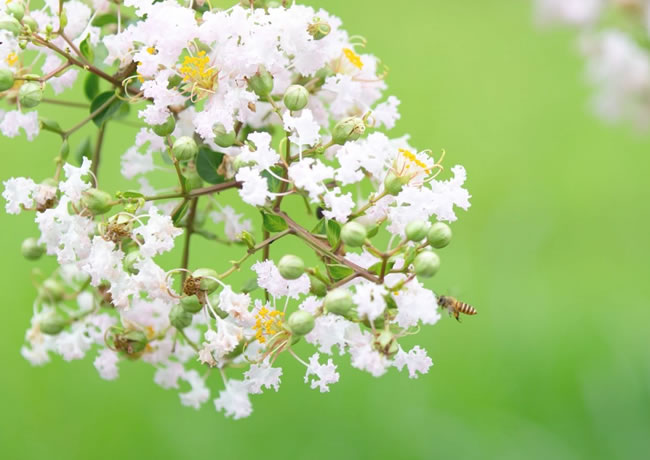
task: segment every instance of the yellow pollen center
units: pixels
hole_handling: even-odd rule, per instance
[[[214,69],[209,67],[209,58],[204,51],[200,51],[197,56],[185,56],[183,63],[179,70],[180,73],[183,77],[183,81],[191,81],[196,83],[200,86],[206,88],[211,88],[214,71]]]
[[[270,310],[265,307],[262,307],[255,316],[256,321],[253,330],[255,330],[255,337],[259,343],[266,343],[266,336],[272,336],[281,330],[282,326],[282,319],[284,315],[282,312],[275,310]]]
[[[415,154],[414,154],[408,150],[399,148],[399,151],[405,159],[409,162],[418,166],[423,169],[426,173],[430,173],[428,168],[427,165],[417,158]],[[411,164],[407,164],[406,167],[408,169],[410,168]]]
[[[363,64],[359,55],[355,53],[352,49],[347,48],[343,48],[343,52],[346,57],[350,62],[350,63],[356,67],[361,70],[363,68]]]
[[[6,59],[6,62],[9,64],[7,65],[14,66],[18,61],[18,55],[14,52],[10,52],[12,53],[9,53]]]
[[[157,52],[156,51],[155,47],[152,46],[147,48],[147,52],[152,55],[153,55]]]

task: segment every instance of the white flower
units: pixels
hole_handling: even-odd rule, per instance
[[[287,280],[281,276],[279,271],[272,260],[266,260],[262,262],[258,262],[251,267],[258,275],[257,282],[259,286],[267,290],[273,297],[282,297],[286,296],[297,299],[300,294],[306,294],[310,288],[310,283],[308,275],[304,274],[294,280]]]
[[[346,342],[345,331],[351,323],[339,315],[329,314],[325,314],[315,318],[315,325],[313,330],[305,336],[305,340],[309,343],[318,346],[318,350],[323,353],[332,354],[332,346],[337,345],[339,348],[339,353],[343,354]]]
[[[375,377],[383,375],[391,364],[391,361],[373,348],[373,338],[372,334],[362,331],[357,324],[351,323],[346,332],[346,340],[348,344],[351,357],[351,366],[368,372]]]
[[[251,301],[249,294],[235,294],[230,286],[225,286],[219,294],[219,308],[229,314],[232,319],[238,324],[242,326],[250,326],[254,322],[254,318],[252,314],[248,309]]]
[[[210,213],[210,216],[215,223],[224,222],[224,233],[227,239],[234,242],[243,231],[252,231],[252,223],[250,219],[243,219],[244,215],[236,212],[231,206],[227,205],[222,207],[220,211],[214,211]]]
[[[199,409],[202,404],[208,400],[210,396],[210,392],[206,385],[204,380],[196,370],[188,370],[180,377],[191,385],[191,391],[179,394],[181,402],[183,405]]]
[[[107,348],[102,348],[93,363],[102,378],[108,380],[113,380],[117,378],[119,371],[117,365],[119,359],[117,353]]]
[[[556,22],[574,25],[587,25],[591,23],[598,17],[604,2],[603,0],[536,0],[536,12],[540,20],[544,22]]]
[[[243,330],[238,326],[230,322],[217,317],[217,331],[210,329],[205,334],[205,341],[202,348],[206,351],[201,354],[199,359],[203,362],[218,366],[227,354],[234,350],[243,338]],[[212,360],[209,359],[208,354],[212,356]]]
[[[241,167],[236,174],[236,180],[242,182],[242,186],[239,192],[239,194],[243,201],[253,206],[262,206],[271,195],[268,189],[268,184],[266,178],[262,177],[257,170],[250,167]]]
[[[215,407],[217,411],[224,411],[226,415],[235,419],[239,419],[247,417],[252,413],[252,406],[248,394],[249,385],[246,381],[233,380],[229,380],[225,389],[221,391],[218,398],[214,400]]]
[[[273,388],[277,392],[279,388],[282,372],[282,368],[272,368],[268,361],[268,360],[260,364],[252,364],[249,369],[249,370],[244,373],[245,381],[248,385],[248,392],[252,394],[258,394],[262,393],[262,387],[269,389]]]
[[[354,201],[352,200],[351,193],[342,194],[339,187],[335,187],[335,188],[326,192],[324,198],[325,205],[330,209],[323,211],[323,215],[329,219],[334,219],[341,223],[347,222],[348,216],[351,214],[354,207]]]
[[[0,111],[0,131],[4,136],[12,138],[19,134],[20,129],[24,130],[28,140],[30,141],[39,134],[40,126],[38,119],[38,115],[36,111],[32,111],[25,113],[16,110],[8,112]]]
[[[316,144],[320,139],[320,127],[318,123],[314,121],[312,112],[308,109],[303,109],[299,117],[292,117],[289,113],[285,113],[283,117],[285,130],[292,133],[288,139],[299,146],[311,146]]]
[[[91,166],[91,160],[84,156],[81,167],[75,167],[68,163],[63,166],[63,169],[67,178],[66,181],[60,183],[59,186],[60,191],[74,203],[78,202],[82,197],[82,193],[90,188],[91,184],[82,179],[89,174]]]
[[[398,98],[394,96],[389,96],[388,100],[379,104],[378,104],[372,112],[372,116],[378,124],[384,125],[386,129],[392,129],[395,125],[396,121],[400,119],[400,115],[397,108],[401,104]]]
[[[269,133],[263,132],[255,132],[248,135],[248,141],[252,142],[255,146],[255,150],[253,150],[248,146],[243,147],[239,155],[244,163],[251,162],[255,163],[255,168],[261,171],[269,168],[275,164],[280,160],[280,155],[270,146],[272,138]]]
[[[379,317],[384,312],[386,305],[384,297],[387,293],[386,288],[382,285],[378,285],[374,283],[367,281],[354,286],[356,291],[352,298],[357,306],[357,311],[360,318],[367,318],[372,321]]]
[[[292,163],[289,168],[288,173],[289,177],[296,187],[308,192],[312,202],[320,202],[320,196],[328,190],[323,181],[334,177],[334,168],[325,165],[319,160],[309,157]]]
[[[426,350],[423,349],[418,346],[416,346],[407,353],[400,347],[398,352],[395,356],[393,364],[400,372],[405,365],[409,373],[409,378],[413,379],[418,377],[418,372],[422,374],[427,374],[429,369],[433,364],[431,358],[427,356]]]
[[[141,254],[145,257],[151,257],[171,250],[174,246],[174,238],[180,235],[183,231],[179,228],[175,227],[170,217],[160,213],[157,208],[152,206],[148,214],[149,218],[147,224],[136,228],[132,231],[136,235],[141,235],[145,241],[140,247]]]
[[[2,194],[3,197],[7,202],[5,206],[6,212],[10,214],[19,214],[23,207],[28,208],[32,208],[34,204],[33,196],[38,189],[38,186],[32,179],[21,177],[9,179],[3,182],[5,189]]]
[[[167,389],[179,387],[178,380],[184,376],[186,372],[182,364],[175,362],[170,362],[164,367],[158,368],[154,376],[154,382],[163,388]]]
[[[441,318],[437,308],[437,304],[435,296],[433,292],[425,288],[421,283],[416,280],[412,280],[399,291],[392,296],[398,307],[398,311],[395,320],[400,327],[407,328],[416,326],[420,320],[425,324],[433,325]]]
[[[147,173],[155,169],[151,152],[139,153],[136,147],[130,147],[122,157],[121,164],[121,173],[125,178],[130,179],[137,175]]]
[[[336,371],[336,365],[334,365],[332,359],[328,359],[327,364],[319,364],[319,354],[316,353],[310,357],[309,364],[304,379],[305,383],[309,382],[309,375],[315,375],[316,377],[311,380],[310,385],[312,389],[319,388],[321,393],[325,392],[329,392],[329,385],[339,381],[339,375]]]

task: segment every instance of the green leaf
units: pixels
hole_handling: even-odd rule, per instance
[[[268,187],[269,191],[274,193],[278,193],[282,186],[282,181],[273,176],[269,171],[265,170],[261,172],[261,176],[267,178]],[[278,176],[282,177],[283,170],[284,169],[278,166],[274,166],[270,168],[273,173]]]
[[[322,218],[317,223],[311,231],[311,233],[316,234],[326,234],[326,219]]]
[[[124,192],[120,192],[120,196],[124,198],[141,198],[145,196],[141,193],[136,191],[126,191]]]
[[[93,118],[95,125],[99,127],[106,121],[110,119],[122,106],[125,102],[116,97],[112,102]],[[115,95],[114,91],[106,91],[96,96],[92,101],[90,107],[90,114],[97,110]]]
[[[90,137],[86,137],[83,142],[79,145],[75,151],[74,157],[77,164],[81,165],[84,157],[88,158],[92,158],[93,151],[92,150],[92,145]]]
[[[251,278],[245,283],[241,289],[241,292],[245,294],[249,293],[253,291],[259,287],[257,282],[257,278]]]
[[[99,83],[100,81],[98,76],[94,74],[89,73],[85,79],[84,84],[84,93],[87,99],[91,101],[96,97],[99,92]]]
[[[329,272],[332,278],[336,281],[338,281],[352,274],[353,270],[345,265],[339,264],[328,264]]]
[[[41,118],[39,120],[41,129],[59,134],[61,134],[64,132],[57,121]]]
[[[182,203],[178,205],[172,214],[172,219],[173,223],[175,226],[179,226],[179,225],[186,213],[189,208],[189,204],[190,202],[186,200],[182,202]]]
[[[79,48],[82,54],[90,64],[92,64],[94,60],[94,52],[92,46],[90,42],[90,34],[80,43]]]
[[[219,152],[215,152],[203,146],[199,151],[196,164],[196,168],[199,175],[204,181],[213,184],[218,184],[224,182],[225,178],[217,172],[224,156],[224,154]]]
[[[281,217],[274,215],[262,213],[263,223],[263,227],[266,231],[271,232],[279,232],[284,230],[288,228],[287,223]]]
[[[328,241],[331,247],[334,248],[339,244],[340,238],[341,227],[336,221],[332,220],[328,220],[326,229]]]
[[[93,25],[97,27],[102,27],[109,24],[113,24],[117,23],[117,16],[115,15],[109,14],[105,14],[96,17],[93,22]]]

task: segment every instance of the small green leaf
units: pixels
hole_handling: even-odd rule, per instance
[[[253,291],[259,287],[257,282],[257,278],[251,278],[245,283],[241,289],[241,292],[245,294],[249,293]]]
[[[332,278],[336,281],[338,281],[352,274],[353,270],[345,265],[339,264],[328,264],[329,272]]]
[[[89,73],[85,79],[84,84],[84,93],[87,99],[91,101],[96,97],[99,92],[99,78],[96,74]]]
[[[379,275],[380,273],[382,262],[380,261],[368,268],[368,270],[375,273]],[[389,260],[386,266],[385,273],[388,273],[393,267],[395,263],[395,260]]]
[[[341,227],[336,221],[332,220],[328,220],[326,229],[328,241],[331,247],[334,248],[339,244],[340,238]]]
[[[41,129],[59,134],[61,134],[64,132],[57,121],[41,118],[39,120],[41,128]]]
[[[172,221],[175,226],[181,226],[179,225],[186,213],[189,207],[189,201],[185,200],[187,201],[184,201],[176,207],[172,214]]]
[[[316,234],[322,234],[320,235],[326,234],[326,219],[322,218],[317,223],[311,231],[311,233]]]
[[[280,166],[274,166],[270,168],[273,174],[266,170],[262,171],[261,176],[267,178],[268,188],[270,192],[277,193],[280,191],[282,186],[282,182],[278,178],[273,175],[274,174],[281,177],[284,171]]]
[[[112,102],[94,117],[93,120],[96,126],[100,127],[103,123],[111,118],[122,106],[125,102],[115,97]],[[92,101],[90,107],[90,114],[96,111],[110,99],[114,97],[115,95],[114,91],[106,91],[96,96]]]
[[[120,196],[124,198],[141,198],[145,196],[141,193],[136,191],[126,191],[124,192],[120,192]]]
[[[74,157],[77,164],[81,165],[84,157],[91,158],[93,153],[92,150],[92,145],[90,137],[86,137],[83,142],[79,145],[75,151]]]
[[[281,217],[274,215],[262,213],[263,223],[263,227],[266,231],[271,232],[279,232],[284,230],[288,228],[287,223]]]
[[[88,62],[92,64],[94,60],[94,52],[92,46],[90,42],[90,34],[79,44],[79,49]]]
[[[117,23],[117,17],[116,15],[108,14],[102,14],[104,15],[97,16],[94,20],[92,24],[97,27],[102,27],[109,24],[113,24]]]
[[[224,182],[225,178],[217,172],[224,156],[224,154],[219,152],[215,152],[203,146],[199,151],[196,164],[196,168],[199,175],[204,181],[213,184],[218,184]]]

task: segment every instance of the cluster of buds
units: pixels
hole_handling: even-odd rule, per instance
[[[376,57],[360,52],[365,43],[342,30],[340,20],[322,10],[270,1],[246,1],[222,11],[203,1],[189,6],[172,0],[135,2],[135,7],[104,3],[101,12],[117,18],[101,21],[82,0],[70,0],[32,12],[22,0],[10,0],[0,12],[0,88],[12,110],[1,114],[0,131],[10,138],[23,129],[30,139],[45,130],[61,138],[52,176],[41,181],[19,176],[4,181],[7,213],[32,212],[40,234],[23,240],[22,253],[29,261],[54,256],[59,267],[48,276],[35,269],[38,291],[33,318],[21,353],[35,366],[48,362],[54,353],[69,361],[96,352],[94,364],[103,379],[117,379],[121,360],[135,360],[155,366],[154,382],[165,388],[191,387],[180,393],[181,404],[198,408],[211,398],[207,375],[224,380],[214,403],[217,410],[238,419],[252,412],[251,395],[279,387],[283,371],[275,359],[285,352],[305,367],[305,382],[324,393],[340,379],[334,352],[349,356],[351,365],[378,378],[394,367],[414,378],[428,371],[433,362],[420,345],[404,350],[402,340],[441,318],[435,293],[423,284],[441,269],[440,251],[450,243],[457,208],[469,208],[464,167],[443,168],[443,154],[414,150],[407,137],[391,138],[386,135],[399,118],[397,97],[384,95],[386,73]],[[56,121],[43,119],[34,108],[48,101],[42,91],[58,93],[73,85],[82,76],[89,114],[67,130]],[[142,128],[120,160],[101,153],[105,126],[126,115],[136,107]],[[123,178],[139,183],[129,190],[100,189],[102,165],[119,161]],[[240,249],[242,257],[229,262],[215,256],[213,266],[195,266],[195,251],[219,253],[221,243]],[[178,265],[162,267],[157,257],[173,250],[180,254]],[[95,124],[98,138],[77,139],[78,129]],[[292,239],[297,250],[281,254],[274,242]],[[236,286],[232,274],[250,271],[255,275],[247,282]],[[78,158],[70,158],[71,144],[82,147]],[[148,179],[167,184],[157,191]],[[120,124],[125,136],[133,133]]]

